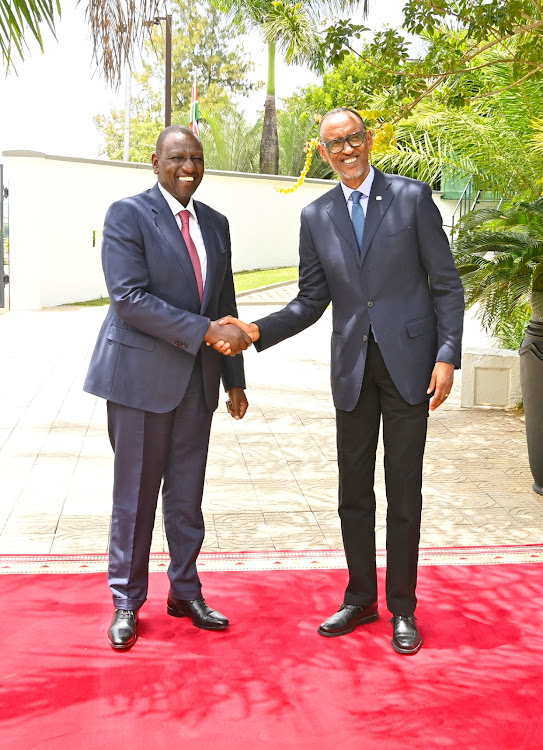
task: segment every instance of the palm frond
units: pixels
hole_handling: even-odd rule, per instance
[[[125,61],[130,61],[134,49],[141,47],[145,38],[149,38],[154,20],[160,16],[165,16],[165,7],[164,0],[85,0],[86,4],[85,14],[90,30],[93,47],[93,56],[98,68],[103,75],[107,83],[116,86],[120,84]]]
[[[56,19],[61,17],[60,0],[0,0],[0,54],[6,70],[14,65],[14,55],[24,60],[25,50],[28,45],[27,36],[31,36],[36,40],[43,52],[43,40],[41,28],[43,24],[54,33]]]
[[[533,306],[538,289],[539,279],[543,278],[543,198],[530,202],[520,202],[502,210],[487,208],[471,212],[463,218],[453,244],[455,260],[465,288],[467,305],[479,304],[483,324],[492,329],[499,326],[521,306]]]
[[[454,180],[462,175],[474,178],[477,188],[505,194],[541,195],[541,155],[543,151],[543,100],[540,81],[530,81],[490,98],[474,101],[468,105],[451,108],[443,97],[437,95],[423,99],[409,115],[397,124],[397,150],[379,158],[385,166],[390,164],[393,171],[408,173],[415,169],[422,175],[435,176],[437,172],[436,161],[441,159],[448,174],[454,173]],[[483,80],[482,84],[500,89],[512,80],[511,66],[497,65],[479,72]],[[385,91],[374,98],[372,106],[394,107],[393,91]],[[426,133],[434,147],[430,148],[421,136]]]
[[[305,149],[307,143],[317,132],[317,120],[314,112],[307,109],[303,99],[293,96],[287,103],[287,109],[278,110],[277,115],[280,154],[279,165],[279,174],[293,176],[298,175],[302,172],[307,156]],[[323,161],[317,154],[313,156],[307,177],[327,179],[333,175],[333,171],[328,163]]]
[[[543,155],[543,118],[539,119],[534,119],[531,124],[532,124],[533,131],[531,139],[530,144],[534,151],[535,151],[541,155]]]
[[[203,122],[200,135],[204,147],[207,169],[253,173],[258,172],[261,125],[260,121],[250,126],[234,107],[229,107],[219,112],[209,113],[202,109]]]
[[[278,1],[271,5],[270,11],[261,26],[265,42],[276,44],[283,54],[287,64],[301,64],[313,60],[318,46],[318,40],[315,26],[301,3],[292,4]]]

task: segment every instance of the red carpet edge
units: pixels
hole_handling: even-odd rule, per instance
[[[267,570],[295,570],[342,569],[346,567],[343,550],[308,550],[217,552],[202,552],[197,560],[201,571]],[[469,565],[543,562],[543,544],[528,545],[511,545],[503,546],[420,548],[419,562],[420,566],[445,565]],[[0,555],[0,574],[79,573],[102,572],[107,570],[107,553],[87,553],[83,554],[54,554],[32,555],[18,554]],[[150,572],[159,572],[167,568],[169,561],[169,553],[151,553]],[[377,550],[377,567],[386,567],[386,550]]]

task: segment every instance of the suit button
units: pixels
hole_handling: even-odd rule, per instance
[[[184,342],[177,341],[175,341],[173,342],[175,346],[182,349],[186,349],[186,344],[182,343]]]
[[[370,300],[367,304],[367,305],[369,308],[373,307],[374,303],[371,301]]]
[[[363,335],[363,341],[366,342],[368,341],[368,337],[367,335]]]

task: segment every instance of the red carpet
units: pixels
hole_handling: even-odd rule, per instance
[[[458,748],[462,750],[543,748],[543,567],[542,563],[469,566],[436,566],[420,568],[418,619],[426,643],[418,655],[406,658],[392,652],[386,607],[381,603],[382,620],[341,638],[324,639],[315,630],[339,602],[346,577],[344,570],[203,573],[206,598],[229,616],[233,624],[227,632],[211,633],[195,629],[189,621],[166,616],[167,576],[152,573],[150,598],[142,611],[139,642],[129,653],[114,653],[104,638],[111,614],[105,574],[0,576],[2,607],[0,659],[0,749],[5,750],[150,750],[165,748],[205,750],[361,749]]]

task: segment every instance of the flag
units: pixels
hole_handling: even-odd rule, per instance
[[[190,128],[194,133],[195,135],[199,137],[199,129],[198,122],[200,118],[199,108],[198,101],[198,95],[196,81],[196,75],[193,82],[191,98],[190,117]]]

